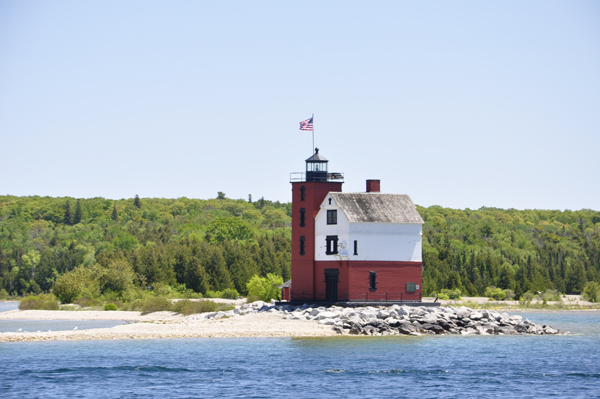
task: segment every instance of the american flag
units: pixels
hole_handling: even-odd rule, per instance
[[[300,122],[300,130],[307,131],[313,131],[313,119],[312,117],[308,119]]]

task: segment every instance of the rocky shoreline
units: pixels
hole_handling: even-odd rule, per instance
[[[507,314],[488,310],[475,310],[464,307],[414,307],[395,305],[387,307],[360,307],[356,308],[335,306],[327,307],[316,307],[305,304],[301,306],[267,304],[261,301],[249,304],[245,304],[231,311],[202,314],[193,319],[210,319],[265,312],[278,313],[288,320],[299,320],[316,321],[322,325],[330,326],[337,334],[358,335],[421,335],[425,334],[486,335],[516,335],[531,334],[536,335],[559,334],[569,334],[569,332],[562,332],[547,325],[536,324],[517,315],[511,316]]]
[[[34,332],[18,331],[0,333],[0,342],[14,342],[60,340],[166,339],[171,338],[295,337],[324,337],[340,335],[353,336],[372,336],[399,335],[418,336],[426,334],[481,335],[566,334],[546,325],[535,324],[521,317],[488,310],[475,310],[464,307],[425,307],[393,306],[347,308],[336,306],[329,307],[280,305],[260,302],[238,305],[234,310],[209,313],[183,315],[171,312],[158,312],[143,314],[139,312],[61,311],[19,310],[0,313],[0,319],[27,320],[95,320],[105,319],[126,320],[130,323],[108,328],[82,330]]]

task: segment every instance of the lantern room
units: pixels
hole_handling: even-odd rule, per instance
[[[327,181],[328,177],[328,160],[319,153],[319,149],[315,147],[315,154],[306,160],[306,182],[322,182]]]

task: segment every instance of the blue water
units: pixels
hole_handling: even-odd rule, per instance
[[[545,312],[522,314],[531,320],[570,330],[574,334],[559,336],[433,336],[411,337],[341,337],[305,339],[273,338],[139,340],[0,343],[0,398],[62,398],[73,397],[108,398],[289,398],[402,398],[500,398],[595,398],[600,397],[600,312]]]
[[[62,320],[26,320],[0,319],[0,333],[7,332],[15,332],[20,329],[24,332],[49,331],[62,331],[73,330],[76,326],[78,330],[102,328],[108,328],[127,323],[125,321],[105,320],[90,320],[84,321]],[[0,312],[4,312],[18,309],[19,302],[0,302]]]
[[[126,321],[112,320],[28,320],[8,320],[0,319],[0,333],[7,332],[15,332],[20,329],[23,332],[50,331],[64,331],[73,330],[76,326],[78,330],[82,330],[102,328],[108,328],[127,323]]]
[[[19,305],[19,302],[14,301],[11,301],[7,302],[0,302],[0,312],[11,311],[9,310],[14,310],[18,309]]]

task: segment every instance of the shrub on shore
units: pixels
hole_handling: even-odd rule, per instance
[[[527,292],[523,294],[523,295],[520,299],[520,304],[524,306],[530,306],[534,298],[534,294],[530,292]]]
[[[89,297],[83,297],[78,299],[73,302],[83,308],[100,306],[102,303],[100,300],[88,298]]]
[[[94,272],[90,269],[83,266],[80,266],[58,277],[53,285],[53,293],[59,298],[62,303],[72,303],[76,300],[84,296],[95,298],[99,293],[99,287],[94,278]]]
[[[137,301],[131,305],[131,310],[137,310],[145,314],[162,311],[170,311],[183,314],[191,314],[211,312],[232,310],[234,307],[230,305],[220,304],[210,300],[204,300],[194,301],[187,299],[180,300],[173,303],[166,297],[158,296],[141,301]]]
[[[545,293],[542,293],[538,295],[539,299],[543,301],[544,304],[547,304],[548,301],[561,301],[561,298],[559,293],[557,290],[547,289]]]
[[[272,299],[279,299],[280,292],[279,285],[283,284],[283,278],[274,274],[268,273],[266,277],[261,277],[258,275],[254,275],[247,284],[248,296],[255,296],[266,302],[270,301]]]
[[[118,310],[118,306],[113,303],[109,302],[104,306],[104,310],[107,311],[114,311]]]
[[[19,310],[59,310],[58,300],[54,295],[50,294],[41,294],[37,295],[31,295],[26,297],[22,299],[19,305]]]
[[[434,295],[440,300],[460,300],[461,291],[457,288],[458,289],[443,289],[438,293]]]
[[[135,302],[131,305],[131,310],[136,310],[140,311],[144,314],[155,312],[164,311],[171,311],[173,306],[171,302],[166,297],[160,296],[149,298],[144,300],[140,300]]]
[[[261,299],[259,297],[255,295],[249,294],[246,299],[247,304],[248,303],[252,303],[257,301]]]
[[[173,311],[183,314],[194,314],[199,313],[214,312],[220,310],[221,306],[215,302],[210,300],[191,301],[191,300],[184,299],[176,302],[173,305]]]
[[[509,289],[508,289],[504,290],[506,297],[505,299],[511,301],[509,300],[513,300],[515,298],[515,294],[513,290]]]
[[[486,288],[485,292],[485,296],[491,299],[493,299],[497,301],[504,300],[507,296],[505,291],[500,288],[498,288],[494,286],[490,286]]]
[[[215,298],[236,299],[239,295],[239,294],[237,290],[231,288],[227,288],[222,291],[213,291],[209,290],[204,294],[204,298]]]
[[[589,281],[591,282],[586,283],[582,295],[585,300],[591,302],[598,302],[600,299],[600,284],[594,281]]]
[[[230,288],[226,288],[228,289],[223,290],[221,297],[221,298],[230,299],[237,299],[239,296],[239,294],[237,290]]]

